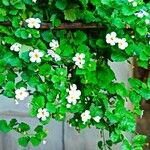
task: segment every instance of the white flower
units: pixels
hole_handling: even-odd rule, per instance
[[[81,118],[83,122],[84,125],[89,119],[91,119],[90,111],[88,110],[85,111],[85,112],[81,114]]]
[[[77,90],[77,86],[74,84],[72,85],[70,85],[70,89],[67,89],[67,91],[69,94],[66,98],[69,104],[73,103],[71,104],[75,105],[77,102],[77,100],[79,100],[81,95],[81,91],[79,90]]]
[[[35,62],[40,63],[41,61],[41,57],[45,56],[44,55],[42,51],[41,53],[38,49],[34,49],[36,50],[32,51],[29,53],[30,59],[31,62]]]
[[[128,0],[128,2],[133,2],[135,0]]]
[[[117,34],[114,32],[110,32],[112,33],[108,33],[106,36],[106,42],[111,45],[114,46],[117,42],[117,36],[116,38]]]
[[[101,118],[102,117],[97,116],[93,118],[97,123],[99,123]]]
[[[36,29],[40,28],[41,20],[38,18],[30,18],[26,19],[25,23],[26,22],[28,27],[31,28],[38,28]]]
[[[134,8],[135,7],[137,6],[137,2],[134,1],[132,4]]]
[[[76,95],[74,94],[70,95],[68,95],[67,98],[68,103],[72,103],[74,106],[77,102]]]
[[[27,96],[28,98],[29,94],[27,90],[28,89],[23,88],[25,87],[20,87],[22,88],[16,90],[15,93],[15,98],[18,100],[24,100]]]
[[[149,19],[145,19],[145,24],[150,24],[150,20]]]
[[[140,12],[135,13],[135,17],[136,16],[140,18],[144,18],[142,17],[147,16],[149,15],[146,11],[142,10],[138,11]]]
[[[48,55],[49,55],[53,58],[54,58],[55,61],[60,61],[61,59],[61,57],[52,50],[49,49],[48,51]]]
[[[84,57],[85,59],[85,54],[81,53],[82,54],[76,53],[75,57],[73,57],[73,60],[75,63],[79,68],[83,68],[83,66],[85,63]]]
[[[38,1],[36,0],[32,0],[32,2],[36,3]]]
[[[14,43],[10,48],[11,51],[19,52],[22,45],[19,43]]]
[[[59,45],[58,41],[53,39],[49,44],[49,46],[50,46],[52,50],[56,50],[59,46]]]
[[[118,39],[118,47],[123,50],[127,47],[128,47],[128,43],[127,43],[125,38],[121,38],[123,39]]]
[[[50,115],[47,109],[45,107],[44,109],[40,108],[38,110],[37,118],[42,119],[40,120],[44,121],[48,118],[46,117],[50,117],[48,116]]]

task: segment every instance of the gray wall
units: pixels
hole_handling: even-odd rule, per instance
[[[90,129],[86,129],[82,131],[81,132],[80,134],[76,132],[73,128],[69,127],[68,124],[60,122],[52,121],[51,121],[47,128],[49,132],[47,140],[48,141],[46,145],[41,144],[40,147],[36,148],[31,147],[31,145],[30,145],[26,148],[25,149],[18,146],[17,142],[18,134],[12,132],[7,134],[4,134],[0,133],[0,150],[98,150],[98,149],[96,145],[100,137],[99,136],[99,131],[94,128]],[[30,123],[34,127],[37,123],[37,119],[30,118],[27,112],[28,108],[27,105],[28,101],[21,102],[19,105],[15,105],[14,101],[6,98],[2,96],[0,98],[0,119],[4,118],[8,120],[15,117],[16,118],[20,121],[24,121]],[[127,83],[128,75],[128,65],[125,63],[112,63],[109,65],[111,65],[117,77],[118,81],[123,81]],[[119,145],[113,147],[114,150],[119,150],[121,149]]]

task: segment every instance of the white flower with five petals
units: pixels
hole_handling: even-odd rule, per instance
[[[84,125],[88,120],[92,119],[91,118],[90,111],[88,110],[87,110],[81,114],[81,118],[83,122]]]
[[[45,56],[44,55],[42,51],[41,53],[38,49],[34,49],[36,50],[32,51],[29,53],[30,59],[31,62],[35,62],[40,63],[41,61],[41,57]]]
[[[69,94],[66,99],[67,99],[68,103],[71,104],[75,105],[77,102],[77,100],[79,100],[81,95],[81,91],[79,90],[77,90],[77,86],[75,84],[71,84],[73,85],[70,85],[70,89],[67,89],[67,91]]]
[[[47,109],[45,107],[44,109],[40,108],[38,110],[37,118],[42,119],[40,120],[44,121],[48,118],[46,117],[50,117],[48,116],[50,115]]]
[[[73,61],[76,63],[74,64],[80,68],[83,68],[84,63],[85,65],[85,59],[84,61],[85,55],[84,53],[75,53],[77,54],[73,57]]]
[[[15,91],[15,98],[18,100],[24,100],[27,96],[28,98],[29,94],[26,88],[22,87],[18,89]]]
[[[41,20],[38,18],[29,18],[24,21],[26,22],[28,27],[31,28],[36,28],[36,29],[40,28]]]
[[[11,51],[19,52],[21,48],[22,45],[19,43],[14,43],[10,48]]]
[[[117,39],[117,34],[114,32],[110,32],[112,33],[108,33],[106,36],[106,42],[111,45],[113,46],[117,43],[118,37]]]

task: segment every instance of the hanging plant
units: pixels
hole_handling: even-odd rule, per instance
[[[146,77],[147,81],[145,83],[137,79],[132,78],[128,79],[131,86],[129,89],[123,82],[118,82],[113,71],[110,67],[108,63],[113,62],[127,61],[131,63],[129,58],[135,57],[138,65],[146,69],[149,67],[150,54],[149,37],[150,19],[149,10],[150,4],[140,0],[76,0],[72,1],[68,0],[1,0],[0,3],[0,81],[1,94],[9,98],[13,98],[15,103],[19,104],[28,97],[31,99],[29,112],[31,116],[39,118],[39,125],[35,128],[34,133],[30,130],[30,126],[25,123],[19,123],[15,118],[8,122],[4,120],[0,120],[0,131],[7,132],[14,130],[20,134],[19,144],[25,147],[31,142],[34,146],[38,146],[47,136],[47,132],[43,126],[50,123],[52,118],[58,121],[63,121],[67,118],[67,122],[78,131],[91,126],[95,126],[103,136],[106,129],[109,133],[109,138],[98,142],[99,149],[111,149],[111,145],[122,142],[122,150],[141,150],[146,141],[146,136],[135,133],[136,127],[136,116],[141,115],[140,103],[142,99],[150,100],[150,78]],[[136,135],[131,141],[124,136],[127,131]],[[131,102],[133,106],[132,110],[126,107],[126,102]]]

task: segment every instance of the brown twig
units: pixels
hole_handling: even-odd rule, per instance
[[[76,23],[63,23],[59,26],[57,27],[53,27],[52,24],[48,23],[42,23],[40,27],[40,29],[61,29],[59,30],[64,29],[98,29],[96,28],[104,29],[104,25],[103,27],[102,25],[97,23],[87,24],[82,23],[78,22]],[[11,22],[0,22],[0,25],[8,26],[12,26]],[[24,24],[24,22],[22,26],[26,26]]]

